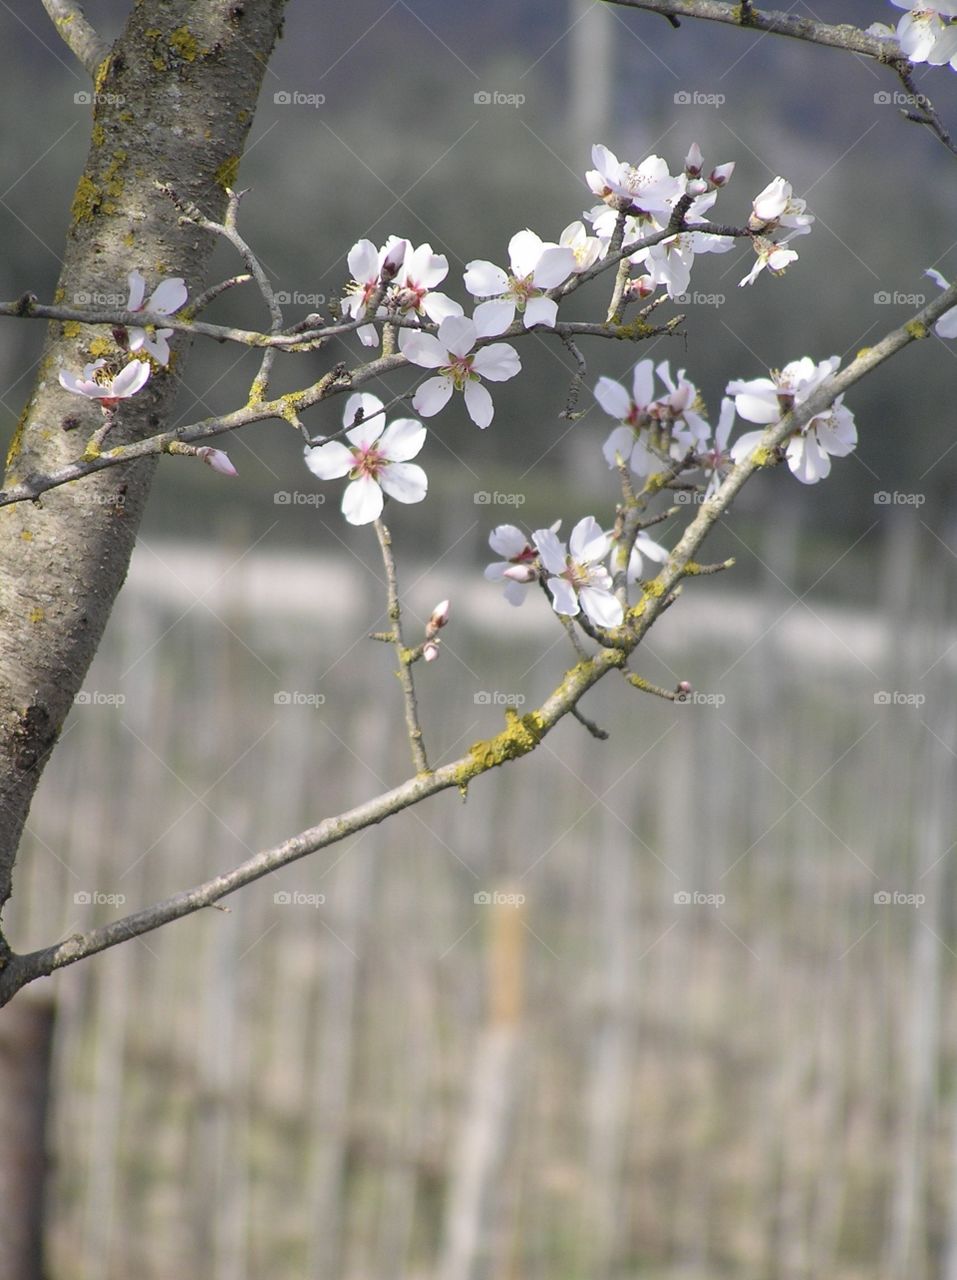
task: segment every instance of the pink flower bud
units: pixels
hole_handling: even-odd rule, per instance
[[[735,162],[729,162],[715,167],[709,176],[709,182],[716,187],[722,187],[729,182],[733,173],[735,166]]]
[[[432,640],[439,630],[448,623],[450,614],[450,604],[449,600],[442,600],[434,609],[426,626],[426,640]]]
[[[439,642],[431,640],[426,642],[423,648],[422,654],[424,661],[429,662],[435,661],[440,655]]]
[[[702,153],[697,143],[693,143],[685,159],[685,172],[690,177],[698,177],[701,172],[703,161]]]
[[[201,459],[215,471],[225,476],[236,477],[238,473],[225,452],[218,449],[203,446],[197,449],[196,456]]]
[[[646,274],[634,280],[630,281],[627,287],[628,294],[633,298],[641,300],[649,296],[655,292],[656,286],[651,276]]]
[[[687,187],[687,194],[695,197],[704,194],[709,190],[708,183],[700,177],[696,177],[689,180]]]
[[[537,579],[537,572],[534,567],[528,564],[514,564],[503,571],[503,577],[516,582],[525,584],[533,582]]]
[[[681,701],[686,701],[693,691],[693,686],[689,681],[683,680],[678,683],[675,690],[676,700]]]
[[[387,283],[394,279],[403,264],[408,247],[408,242],[400,238],[389,250],[383,259],[380,274],[381,281]]]

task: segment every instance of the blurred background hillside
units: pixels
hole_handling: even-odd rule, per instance
[[[955,583],[953,349],[934,338],[911,348],[850,394],[862,441],[825,484],[804,490],[783,470],[754,481],[706,552],[737,557],[735,571],[695,584],[655,631],[634,666],[657,684],[689,679],[702,697],[683,708],[602,686],[584,708],[613,735],[599,744],[570,720],[520,766],[293,867],[205,914],[58,976],[51,1144],[51,1280],[285,1277],[762,1280],[957,1280],[957,1047],[953,838]],[[450,257],[449,292],[465,301],[460,271],[473,256],[504,263],[509,235],[527,224],[550,239],[592,203],[583,179],[594,140],[635,161],[654,150],[676,170],[694,140],[710,162],[738,163],[715,216],[743,223],[754,194],[781,172],[819,218],[787,277],[737,289],[751,262],[744,250],[697,261],[682,335],[630,347],[592,343],[587,386],[648,356],[686,368],[716,416],[724,384],[801,357],[853,356],[933,294],[926,266],[957,278],[953,160],[894,105],[895,79],[868,62],[802,44],[572,0],[343,4],[292,0],[241,169],[242,226],[297,318],[339,293],[354,240],[403,234]],[[385,620],[373,535],[341,521],[338,486],[322,486],[304,469],[298,436],[274,423],[231,440],[238,481],[169,459],[161,465],[126,591],[34,807],[10,930],[21,951],[183,888],[408,776],[388,652],[364,638]],[[503,519],[534,527],[608,509],[613,491],[598,449],[610,425],[583,391],[579,423],[560,419],[572,370],[563,349],[535,339],[520,344],[527,375],[495,390],[496,418],[481,434],[455,405],[429,425],[427,503],[389,512],[413,619],[451,595],[454,615],[441,660],[423,673],[423,714],[434,760],[451,759],[500,725],[507,700],[532,707],[574,659],[542,603],[512,612],[480,577],[489,529]],[[91,122],[85,81],[37,5],[0,16],[6,113],[0,295],[51,297]],[[254,361],[197,345],[184,372],[179,422],[230,409],[244,400]],[[28,394],[43,326],[7,321],[0,356],[0,434],[9,439]],[[277,389],[292,389],[361,350],[356,345],[279,366]],[[859,24],[898,18],[891,4],[841,0],[807,16]],[[957,123],[957,75],[926,68],[915,76],[950,124]],[[261,326],[255,296],[232,294],[207,318]],[[118,32],[127,4],[105,0],[85,6],[106,37]],[[306,415],[315,433],[340,425],[339,402]],[[476,103],[482,91],[524,96],[520,107]],[[675,103],[684,93],[720,96],[718,107]],[[669,548],[682,527],[676,519],[655,530]],[[324,96],[318,108],[282,101],[293,94]],[[599,317],[598,292],[573,314]]]

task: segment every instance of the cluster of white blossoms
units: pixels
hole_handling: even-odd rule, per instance
[[[924,0],[890,0],[897,7],[908,11],[899,19],[896,30],[883,23],[873,23],[866,33],[886,38],[896,38],[904,55],[913,63],[925,63],[936,66],[947,64],[957,71],[957,24],[951,20],[957,16],[957,0],[932,0],[931,4]]]
[[[554,331],[559,325],[559,307],[566,293],[607,256],[621,216],[625,251],[651,232],[664,232],[682,200],[686,222],[705,225],[705,216],[733,174],[734,163],[721,164],[706,172],[700,147],[691,145],[681,173],[672,176],[665,161],[654,154],[637,165],[621,161],[607,148],[596,143],[585,184],[603,202],[564,228],[557,241],[546,240],[528,227],[514,234],[507,245],[508,268],[482,258],[467,262],[462,281],[473,302],[472,314],[437,287],[448,277],[448,258],[393,235],[378,247],[366,238],[355,243],[347,257],[351,278],[340,300],[343,314],[354,320],[361,343],[377,347],[390,324],[395,330],[395,342],[409,363],[432,372],[414,391],[411,407],[424,419],[438,414],[459,391],[471,420],[483,430],[494,420],[494,402],[486,383],[507,381],[522,371],[521,359],[512,344],[491,339],[538,327]],[[602,406],[624,425],[606,442],[605,453],[611,466],[619,449],[627,448],[631,469],[646,475],[660,456],[703,448],[711,430],[696,408],[698,393],[681,371],[673,383],[667,362],[657,367],[668,392],[653,402],[651,362],[636,367],[633,398],[613,380],[601,378],[596,393]],[[389,455],[394,437],[368,438],[368,415],[359,426],[347,410],[345,424],[348,446],[332,441],[305,448],[308,466],[321,478],[350,477],[343,510],[351,523],[369,523],[381,513],[381,493],[412,503],[425,497],[425,482],[391,493],[396,474],[388,468],[407,459]],[[758,259],[742,284],[751,283],[764,268],[776,275],[798,257],[787,242],[809,230],[814,219],[783,178],[777,177],[754,199],[747,227],[736,234],[750,239]],[[736,237],[699,230],[677,233],[625,256],[645,273],[629,283],[629,297],[644,297],[663,287],[673,299],[687,290],[695,255],[731,250]],[[719,478],[724,456],[716,435],[711,475]],[[374,444],[371,460],[358,453]]]
[[[119,326],[113,329],[114,339],[121,350],[132,353],[145,352],[148,359],[134,358],[118,368],[116,363],[100,358],[86,365],[81,375],[62,369],[57,377],[62,387],[74,394],[98,401],[105,415],[112,414],[122,400],[135,396],[148,383],[152,370],[150,359],[163,369],[169,364],[170,354],[168,340],[174,331],[170,328]],[[166,317],[173,315],[183,307],[189,297],[184,278],[164,278],[144,303],[146,282],[141,272],[135,268],[127,276],[129,293],[126,310],[133,313],[143,312]],[[238,474],[225,451],[207,446],[195,448],[195,455],[220,474],[234,477]]]
[[[639,478],[670,471],[673,480],[686,473],[701,472],[698,488],[705,501],[712,497],[734,465],[749,457],[760,445],[765,430],[748,432],[729,444],[736,414],[765,428],[801,406],[839,366],[837,355],[818,363],[805,356],[764,378],[731,381],[727,386],[717,424],[712,433],[699,392],[680,370],[674,379],[667,361],[654,368],[651,360],[640,361],[633,370],[630,389],[607,377],[600,378],[594,394],[602,409],[619,423],[603,443],[604,458],[610,467],[626,467]],[[624,576],[625,592],[613,590],[616,550],[615,533],[604,531],[591,515],[576,523],[567,546],[557,538],[560,522],[527,535],[515,525],[500,525],[491,532],[488,543],[501,559],[486,566],[485,578],[505,584],[505,598],[513,605],[522,604],[528,586],[536,582],[547,586],[556,613],[572,616],[582,612],[591,623],[603,629],[620,625],[624,617],[623,594],[642,577],[645,558],[659,564],[666,562],[670,553],[639,528]],[[846,456],[856,447],[857,433],[853,415],[839,395],[831,405],[792,433],[780,448],[794,477],[806,484],[814,484],[829,475],[832,456]],[[666,390],[655,397],[655,374]]]

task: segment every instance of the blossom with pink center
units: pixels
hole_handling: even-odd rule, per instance
[[[774,276],[780,276],[791,262],[798,260],[797,252],[786,247],[790,236],[777,243],[762,236],[755,236],[752,241],[756,256],[755,262],[747,275],[738,282],[738,287],[750,286],[765,268]]]
[[[656,155],[649,156],[637,166],[619,161],[612,151],[597,143],[592,150],[592,161],[596,168],[586,173],[586,181],[591,191],[614,210],[632,213],[661,214],[670,215],[672,206],[684,191],[683,178],[671,176],[665,161]]]
[[[526,229],[515,234],[508,243],[511,274],[485,260],[474,260],[467,264],[464,280],[465,286],[473,296],[490,299],[477,306],[474,315],[475,323],[482,326],[485,334],[501,334],[512,324],[517,309],[523,316],[524,326],[529,329],[539,324],[554,326],[559,305],[545,293],[561,285],[576,270],[576,257],[572,248],[542,241],[536,233]]]
[[[417,455],[425,442],[426,429],[415,419],[397,419],[386,427],[383,404],[376,396],[366,393],[356,393],[347,400],[343,419],[344,425],[354,424],[344,432],[349,445],[336,440],[305,448],[305,463],[319,479],[327,480],[348,476],[350,481],[343,496],[342,511],[347,521],[355,526],[369,523],[380,517],[384,504],[383,493],[402,503],[418,503],[426,497],[428,482],[424,469],[408,461]]]
[[[734,397],[737,412],[746,419],[766,426],[777,421],[793,408],[800,406],[840,365],[840,357],[834,356],[817,364],[808,357],[790,363],[769,378],[731,381],[727,387],[727,394]],[[784,447],[789,469],[801,483],[813,484],[826,477],[831,469],[830,456],[847,456],[856,447],[857,431],[852,412],[844,407],[842,394],[829,408],[816,415],[802,428],[794,432]],[[747,457],[760,445],[764,430],[744,434],[731,448],[732,459],[737,463]]]
[[[496,332],[485,327],[478,317],[474,320],[453,316],[441,321],[437,336],[401,329],[398,340],[400,350],[412,364],[439,371],[439,376],[426,380],[417,390],[413,398],[413,407],[424,417],[434,416],[447,404],[454,391],[462,391],[469,416],[481,429],[487,427],[495,414],[491,396],[480,380],[505,381],[515,376],[522,370],[519,355],[509,343],[497,343],[473,350],[478,339]]]
[[[699,397],[696,387],[685,378],[684,370],[679,371],[676,382],[672,380],[669,361],[660,363],[656,371],[668,392],[655,400],[652,360],[640,361],[634,368],[631,394],[624,386],[608,377],[600,378],[593,392],[603,410],[621,423],[608,437],[602,450],[610,468],[615,468],[619,456],[626,461],[633,472],[640,476],[651,474],[665,457],[679,458],[708,438],[711,429],[698,411]]]
[[[377,250],[373,242],[362,238],[350,249],[347,260],[352,279],[341,300],[342,313],[356,320],[365,318],[370,304],[394,279],[410,246],[406,240],[390,236],[385,245]],[[363,346],[375,346],[378,342],[378,335],[374,325],[364,325],[357,332]]]
[[[145,279],[137,269],[128,274],[129,295],[127,310],[134,312],[144,311],[165,316],[171,315],[184,306],[188,298],[188,291],[183,278],[165,278],[156,288],[144,305]],[[129,349],[134,352],[144,348],[163,367],[168,364],[170,353],[167,339],[175,332],[168,328],[157,329],[152,333],[145,328],[131,327],[129,331]]]
[[[73,393],[87,398],[99,400],[104,411],[114,408],[119,401],[137,394],[151,377],[149,361],[131,360],[116,374],[112,376],[102,371],[107,362],[101,358],[85,366],[83,374],[79,376],[67,371],[61,371],[58,376],[61,386]]]
[[[574,617],[582,610],[592,623],[603,628],[620,626],[624,616],[623,606],[611,591],[612,579],[603,562],[608,556],[610,539],[590,515],[579,521],[572,530],[567,548],[552,529],[540,529],[533,534],[533,542],[539,551],[544,568],[549,575],[547,585],[552,597],[553,609],[560,614]]]
[[[489,536],[490,547],[503,558],[486,566],[483,574],[488,581],[504,582],[504,597],[512,606],[520,606],[524,601],[527,587],[537,579],[536,563],[538,559],[538,551],[522,530],[512,524],[503,524],[493,529]],[[553,531],[558,530],[555,524]]]
[[[410,242],[406,242],[406,252],[395,282],[389,293],[389,300],[402,315],[428,319],[437,324],[449,316],[464,314],[461,305],[435,288],[448,274],[448,259],[443,255],[434,253],[430,244],[426,243],[413,249]]]

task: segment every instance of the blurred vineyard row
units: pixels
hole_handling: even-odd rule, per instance
[[[954,592],[949,557],[908,565],[919,544],[910,535],[887,539],[879,607],[861,614],[791,597],[773,575],[750,597],[708,581],[667,614],[636,666],[659,685],[690,678],[697,700],[681,707],[605,684],[584,708],[612,737],[598,743],[570,719],[531,757],[472,786],[467,801],[450,794],[284,870],[207,911],[57,975],[52,1126],[52,1280],[382,1278],[831,1277],[957,1276],[954,804],[954,630],[941,623]],[[398,782],[412,770],[387,648],[364,637],[383,623],[381,586],[354,559],[284,558],[171,544],[140,545],[123,599],[33,811],[11,935],[22,950],[198,882],[272,842]],[[420,672],[423,717],[433,760],[451,759],[500,724],[504,706],[542,696],[574,657],[544,605],[511,612],[491,587],[439,569],[409,581],[409,627],[447,593],[455,608],[441,660]]]

